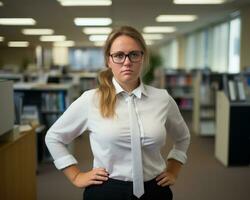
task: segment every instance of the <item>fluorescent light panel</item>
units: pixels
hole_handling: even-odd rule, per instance
[[[3,6],[3,4],[0,0],[0,6]]]
[[[161,34],[143,34],[143,38],[146,40],[159,40],[163,39],[163,35]]]
[[[0,25],[35,25],[36,23],[36,21],[32,18],[0,18]]]
[[[156,19],[157,22],[189,22],[193,21],[197,19],[197,16],[195,15],[159,15]]]
[[[83,32],[88,35],[89,34],[109,34],[112,30],[112,28],[108,27],[85,27],[87,28],[83,28]]]
[[[73,41],[63,41],[61,42],[55,42],[54,41],[53,46],[60,47],[71,47],[75,45],[75,42]]]
[[[112,5],[112,1],[110,0],[58,0],[62,6],[110,6]]]
[[[54,33],[54,30],[50,29],[23,29],[22,32],[24,35],[50,35]]]
[[[148,27],[144,27],[143,30],[144,33],[168,33],[175,32],[176,30],[176,28],[172,26],[146,26]]]
[[[4,37],[0,36],[0,42],[4,41]]]
[[[149,45],[153,45],[155,43],[151,40],[145,40],[146,44]]]
[[[50,36],[42,36],[40,37],[40,41],[47,42],[54,42],[61,41],[65,41],[66,37],[63,35],[54,35]]]
[[[90,35],[89,38],[89,40],[94,42],[97,41],[105,41],[107,39],[108,35]]]
[[[94,41],[94,46],[96,46],[100,47],[104,46],[105,42],[106,41],[96,41],[95,43]]]
[[[75,18],[74,21],[75,25],[80,26],[107,26],[111,24],[112,23],[112,19],[108,18]]]
[[[174,0],[174,4],[222,4],[226,2],[226,0]]]
[[[25,41],[9,41],[8,44],[9,47],[28,47],[29,46],[29,42]]]

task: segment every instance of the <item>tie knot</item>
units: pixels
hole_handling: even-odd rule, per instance
[[[128,101],[132,102],[134,100],[135,96],[132,92],[131,95],[130,93],[127,99]]]

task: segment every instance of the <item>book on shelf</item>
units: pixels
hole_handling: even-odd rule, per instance
[[[244,101],[246,100],[246,96],[243,82],[241,81],[237,81],[237,86],[238,92],[239,100]]]
[[[229,80],[228,82],[229,96],[231,101],[236,101],[236,91],[235,82],[233,80]]]
[[[229,96],[231,101],[245,101],[246,99],[246,95],[244,85],[242,80],[229,80],[228,83]]]

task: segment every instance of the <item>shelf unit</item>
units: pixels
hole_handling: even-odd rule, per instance
[[[17,106],[20,111],[21,115],[26,113],[23,113],[25,106],[32,106],[37,108],[38,115],[40,124],[45,124],[46,128],[49,128],[54,122],[66,109],[70,105],[73,100],[72,95],[72,84],[48,84],[26,83],[20,83],[14,85],[14,93],[16,102],[15,103],[20,105]],[[23,117],[20,117],[20,121],[21,119]]]
[[[177,72],[167,72],[165,76],[165,87],[169,93],[175,100],[181,111],[191,111],[193,107],[193,74],[188,72],[181,72],[175,71]]]
[[[215,152],[215,156],[223,165],[228,166],[245,166],[250,164],[250,128],[249,124],[250,102],[250,74],[231,74],[227,75],[224,75],[223,80],[224,89],[222,91],[218,91],[216,97],[217,98],[216,103],[219,108],[216,112],[216,123]],[[229,93],[228,82],[234,80],[232,81],[237,81],[242,80],[244,83],[244,90],[247,98],[243,101],[239,99],[233,100],[230,97]]]
[[[81,74],[79,77],[79,83],[80,93],[82,93],[87,90],[96,88],[98,83],[97,80],[97,74],[95,73],[90,73],[86,74]]]
[[[74,97],[75,99],[79,96],[85,91],[91,89],[93,89],[97,87],[97,73],[93,72],[87,72],[73,73],[73,72],[64,76],[58,75],[49,75],[48,78],[48,82],[53,83],[51,82],[58,83],[69,83],[73,84],[74,89],[75,93]]]
[[[194,80],[194,96],[193,119],[193,130],[196,135],[205,136],[215,136],[216,118],[215,120],[216,106],[215,102],[216,98],[215,95],[217,90],[221,89],[222,85],[222,74],[214,73],[203,71],[197,71]]]
[[[20,74],[8,73],[1,73],[0,71],[0,79],[6,80],[10,80],[14,82],[23,82],[24,80],[24,75]]]
[[[30,123],[34,122],[41,125],[44,125],[44,130],[39,137],[42,142],[40,141],[43,145],[39,145],[44,147],[44,138],[47,131],[50,127],[63,113],[72,102],[73,100],[72,91],[73,87],[72,84],[48,84],[26,83],[20,83],[14,85],[14,93],[16,109],[16,123],[21,124]],[[51,159],[50,155],[48,152],[47,148],[45,148],[44,157],[47,161]],[[73,145],[69,145],[69,150],[73,153]]]

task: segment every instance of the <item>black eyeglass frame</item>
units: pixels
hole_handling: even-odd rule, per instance
[[[121,51],[122,52],[116,52],[108,55],[112,58],[112,61],[117,64],[121,64],[124,63],[127,57],[129,58],[130,62],[135,63],[137,63],[141,61],[141,59],[140,60],[136,61],[134,61],[129,57],[133,54],[131,53],[138,52],[142,55],[141,56],[142,59],[142,57],[144,54],[144,52],[143,51],[135,50],[136,51],[132,51],[127,54],[125,54],[125,53]],[[118,53],[123,53],[125,57],[124,57],[123,61],[119,62],[115,62],[113,57],[115,53],[116,55]]]

